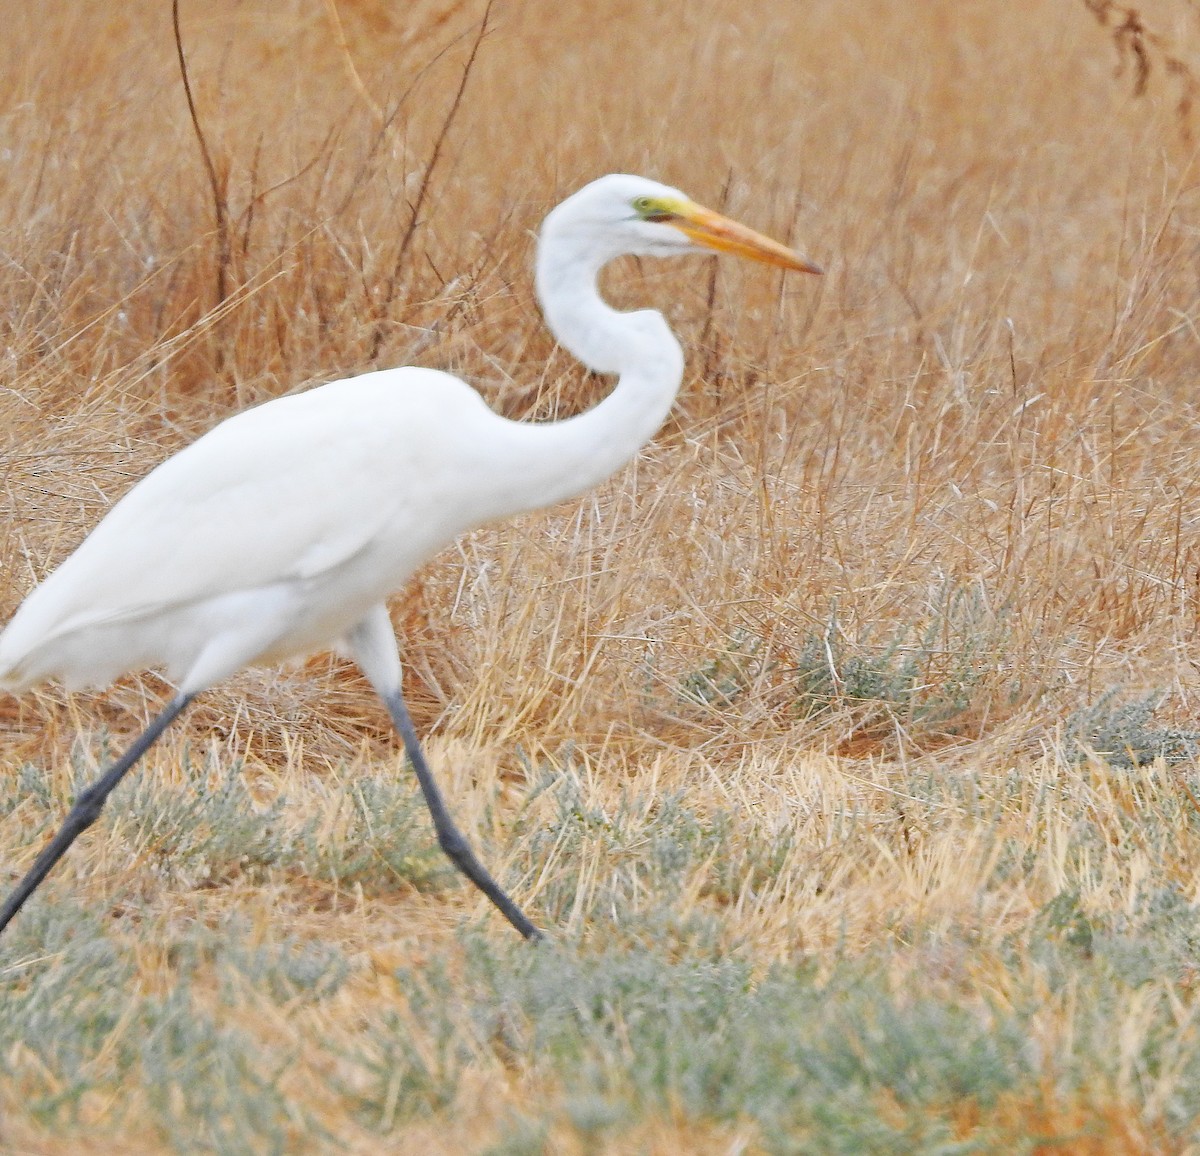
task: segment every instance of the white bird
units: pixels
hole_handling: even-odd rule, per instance
[[[665,256],[707,249],[727,251],[788,269],[822,272],[798,253],[691,201],[678,190],[640,177],[614,173],[589,183],[549,213],[540,231],[535,284],[545,320],[559,342],[594,371],[619,377],[613,391],[593,409],[567,420],[545,423],[512,422],[494,413],[471,386],[441,371],[410,367],[372,372],[273,400],[231,417],[159,465],[126,494],[55,572],[31,592],[0,635],[0,689],[18,692],[51,677],[74,686],[104,684],[132,669],[161,668],[179,690],[122,758],[81,794],[60,828],[0,911],[0,932],[82,830],[94,822],[112,789],[196,694],[245,666],[264,664],[333,646],[354,658],[388,708],[422,788],[442,849],[527,939],[541,933],[489,875],[454,824],[426,762],[401,693],[401,663],[385,600],[419,567],[466,529],[578,495],[610,476],[656,433],[676,397],[684,367],[682,349],[659,311],[616,312],[601,299],[595,282],[602,265],[623,254]]]

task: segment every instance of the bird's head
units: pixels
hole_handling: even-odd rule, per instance
[[[543,237],[555,236],[592,255],[598,266],[621,254],[662,256],[705,251],[726,252],[783,268],[818,274],[821,268],[793,250],[721,214],[697,204],[679,190],[642,177],[624,174],[610,174],[589,183],[555,208],[543,224]]]

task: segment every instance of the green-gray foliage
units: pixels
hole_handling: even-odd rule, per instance
[[[665,793],[654,798],[623,796],[611,811],[588,803],[578,774],[569,766],[559,772],[547,771],[535,792],[552,796],[557,813],[532,825],[522,843],[531,870],[554,851],[560,866],[539,894],[539,906],[552,924],[564,921],[578,904],[582,872],[589,872],[586,889],[591,898],[585,914],[589,925],[616,921],[625,935],[678,936],[697,942],[715,936],[713,906],[735,901],[739,894],[769,886],[787,866],[796,844],[791,829],[757,830],[750,839],[727,812],[703,818],[687,805],[686,794]],[[698,868],[706,872],[701,897],[711,905],[680,914],[674,905],[682,884]]]
[[[1123,1058],[1112,1045],[1113,1014],[1139,986],[1162,990],[1195,955],[1200,916],[1180,895],[1152,894],[1128,920],[1088,921],[1071,894],[1054,900],[1033,920],[1006,956],[1015,1002],[957,1001],[915,969],[899,984],[889,977],[889,952],[842,960],[823,970],[805,962],[775,966],[759,978],[744,959],[670,955],[644,946],[587,949],[555,945],[497,950],[478,939],[470,942],[466,976],[437,968],[401,971],[397,977],[412,999],[411,1014],[369,1028],[360,1060],[371,1075],[359,1106],[383,1132],[400,1123],[400,1111],[432,1112],[451,1099],[463,1073],[489,1056],[508,1066],[520,1059],[553,1073],[564,1094],[540,1118],[526,1112],[492,1151],[535,1152],[550,1127],[568,1125],[583,1143],[616,1138],[643,1119],[677,1110],[693,1121],[729,1125],[752,1123],[764,1151],[776,1153],[988,1152],[1001,1138],[985,1129],[961,1139],[954,1114],[984,1115],[1006,1095],[1043,1103],[1045,1064],[1057,1071],[1055,1096],[1092,1095],[1115,1082]],[[1180,1050],[1179,1021],[1167,997],[1153,1000],[1136,1062],[1149,1075],[1174,1064],[1183,1078],[1164,1108],[1169,1127],[1183,1134],[1200,1114],[1200,1054]],[[1066,1052],[1047,1057],[1036,1024],[1046,1012],[1045,981],[1076,1009]],[[969,943],[930,943],[936,957],[970,959]],[[1050,1139],[1032,1131],[1016,1151]],[[1059,984],[1070,974],[1070,995]]]
[[[1017,692],[1008,682],[988,677],[1003,668],[1007,636],[1006,619],[987,608],[977,590],[948,587],[937,594],[924,623],[899,623],[882,642],[851,636],[833,608],[825,627],[792,641],[786,670],[763,639],[742,628],[734,631],[722,651],[680,678],[677,693],[683,701],[718,708],[733,705],[762,675],[785,676],[791,681],[793,708],[803,717],[817,720],[837,712],[853,712],[859,731],[898,722],[908,730],[957,734],[983,696],[990,707],[1009,706]]]
[[[1161,759],[1170,764],[1193,761],[1200,752],[1200,731],[1156,724],[1153,716],[1164,696],[1152,693],[1142,698],[1126,702],[1118,701],[1118,690],[1111,690],[1091,705],[1073,712],[1068,718],[1064,729],[1067,753],[1080,760],[1093,753],[1102,756],[1111,766],[1130,769]]]
[[[162,867],[193,880],[217,883],[232,876],[244,874],[261,878],[265,869],[289,858],[295,838],[284,824],[285,800],[280,797],[264,808],[257,804],[247,786],[240,760],[225,766],[197,766],[185,756],[182,767],[186,781],[180,787],[166,786],[150,775],[139,776],[119,799],[119,823],[130,828],[138,845],[146,846]]]
[[[799,643],[794,669],[798,709],[806,718],[834,709],[850,708],[882,719],[896,717],[908,726],[950,730],[971,707],[985,674],[998,666],[1004,648],[1005,622],[988,612],[976,591],[948,589],[941,595],[928,622],[921,628],[899,624],[883,645],[849,641],[834,609],[823,632],[810,634]]]
[[[92,1089],[111,1090],[112,1082],[140,1089],[148,1102],[151,1122],[171,1151],[227,1154],[288,1152],[295,1149],[290,1137],[304,1107],[287,1102],[277,1080],[292,1060],[269,1053],[241,1021],[244,1008],[262,1002],[289,1008],[335,996],[349,969],[341,953],[328,945],[291,939],[256,947],[249,942],[249,928],[236,918],[211,931],[201,925],[182,928],[167,951],[172,967],[170,987],[161,995],[138,994],[132,952],[110,936],[95,914],[41,900],[24,910],[0,952],[0,1078],[20,1084],[31,1116],[66,1130],[78,1125],[81,1097]],[[194,990],[201,975],[216,979],[217,1006]],[[173,935],[162,927],[156,929],[160,941]]]
[[[361,886],[368,891],[394,888],[398,880],[414,886],[428,886],[455,876],[435,841],[423,801],[413,782],[376,775],[351,780],[340,799],[344,820],[327,829],[310,824],[296,837],[287,857],[288,864],[313,878],[331,880],[343,886]]]
[[[675,1114],[747,1135],[767,1154],[1026,1151],[1064,1140],[1046,1098],[1110,1096],[1132,1064],[1167,1136],[1185,1137],[1200,1119],[1200,1049],[1194,1048],[1189,981],[1200,946],[1200,913],[1181,889],[1147,886],[1122,913],[1097,914],[1079,896],[1095,832],[1085,820],[1073,831],[1062,863],[1073,883],[1019,925],[989,960],[996,972],[987,986],[972,980],[978,928],[911,923],[861,954],[796,946],[795,960],[760,970],[751,944],[729,945],[717,917],[735,879],[763,887],[798,865],[786,831],[752,849],[745,815],[699,816],[676,797],[625,800],[610,813],[587,803],[577,776],[566,770],[537,785],[558,804],[535,857],[562,843],[565,884],[547,883],[544,912],[552,929],[574,900],[579,879],[568,869],[575,851],[600,852],[584,932],[532,947],[483,930],[464,928],[462,948],[395,971],[403,998],[364,1018],[352,1037],[309,1041],[326,1085],[352,1119],[385,1137],[401,1135],[407,1121],[457,1112],[480,1067],[529,1072],[556,1090],[542,1102],[527,1100],[489,1149],[496,1155],[537,1152],[563,1129],[583,1147],[614,1146],[647,1121]],[[255,1008],[323,1012],[336,1004],[354,965],[334,947],[297,933],[263,943],[245,918],[144,927],[165,950],[170,984],[139,991],[129,927],[73,906],[56,905],[53,892],[31,904],[0,943],[0,1078],[21,1089],[30,1114],[54,1131],[74,1136],[84,1095],[133,1088],[165,1150],[183,1152],[286,1152],[336,1145],[285,1088],[296,1055],[262,1032]],[[978,781],[913,776],[907,801],[914,821],[927,821],[948,805],[980,808]],[[1028,1102],[1031,1131],[993,1121],[988,1112],[1005,1102]],[[700,869],[709,871],[711,892],[681,902],[681,880]],[[1015,848],[997,858],[996,882],[1029,870]],[[1136,995],[1138,1034],[1112,1040]],[[1047,1037],[1046,1016],[1069,1017],[1069,1030]],[[1005,781],[1005,797],[1029,788]]]
[[[417,887],[433,886],[453,875],[437,846],[416,781],[384,772],[355,776],[330,801],[338,811],[333,821],[300,820],[287,792],[261,805],[248,787],[240,760],[224,766],[212,759],[196,762],[184,754],[181,783],[164,783],[151,774],[134,774],[113,797],[99,822],[117,825],[159,872],[194,886],[213,886],[240,876],[261,882],[272,868],[348,887],[360,886],[369,892],[394,888],[398,881]],[[0,779],[0,814],[23,804],[32,836],[62,821],[43,774],[25,765],[15,777]],[[76,794],[95,776],[95,769],[80,767],[74,773]]]
[[[645,1116],[679,1109],[696,1122],[754,1121],[769,1151],[850,1153],[868,1151],[956,1151],[950,1127],[938,1110],[967,1097],[986,1104],[1031,1074],[1031,1053],[1016,1017],[952,1007],[920,992],[891,993],[879,975],[851,965],[837,979],[821,981],[809,966],[777,967],[757,983],[742,960],[676,960],[652,951],[623,949],[586,954],[554,947],[499,955],[476,944],[466,983],[432,971],[400,975],[406,989],[422,993],[411,1022],[373,1027],[365,1050],[375,1082],[367,1097],[380,1123],[397,1084],[422,1080],[425,1067],[410,1058],[414,1051],[459,1052],[456,1071],[465,1068],[473,1053],[534,1058],[562,1081],[563,1103],[543,1122],[564,1118],[581,1138],[616,1135]],[[420,1050],[410,1040],[414,1022],[431,1037]],[[539,1134],[533,1120],[525,1119],[519,1133],[529,1139]],[[390,1069],[383,1057],[405,1066],[402,1074]]]
[[[703,705],[722,706],[730,704],[742,694],[762,668],[762,642],[744,630],[734,631],[728,645],[720,655],[706,661],[679,681],[679,695],[685,701]]]

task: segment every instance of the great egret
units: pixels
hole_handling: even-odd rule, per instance
[[[616,312],[601,299],[595,282],[602,265],[623,254],[665,256],[705,249],[726,251],[787,269],[822,272],[798,253],[689,200],[673,188],[639,177],[614,173],[589,183],[550,212],[540,229],[535,288],[547,323],[560,343],[595,372],[619,375],[614,390],[589,412],[554,423],[524,423],[500,418],[464,381],[432,369],[409,367],[368,373],[274,400],[231,417],[154,469],[122,498],[57,570],[31,592],[0,636],[0,689],[18,692],[52,676],[71,686],[103,684],[130,670],[160,668],[179,690],[125,754],[80,795],[60,828],[0,910],[1,931],[78,835],[95,820],[115,786],[197,693],[247,665],[271,663],[333,645],[353,658],[382,698],[414,768],[443,850],[527,939],[541,934],[487,872],[453,822],[423,754],[402,695],[400,658],[384,599],[460,532],[502,517],[551,505],[594,487],[635,454],[663,422],[681,385],[682,349],[659,311]]]

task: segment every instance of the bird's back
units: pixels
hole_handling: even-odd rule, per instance
[[[0,685],[16,690],[53,676],[75,685],[104,683],[126,670],[160,666],[178,678],[216,631],[259,637],[272,626],[280,637],[238,665],[328,643],[471,521],[471,492],[486,484],[486,461],[472,479],[472,446],[487,443],[493,422],[511,426],[490,411],[475,392],[456,378],[431,370],[407,368],[363,375],[276,400],[232,417],[158,466],[121,499],[71,556],[29,595],[0,637]]]

